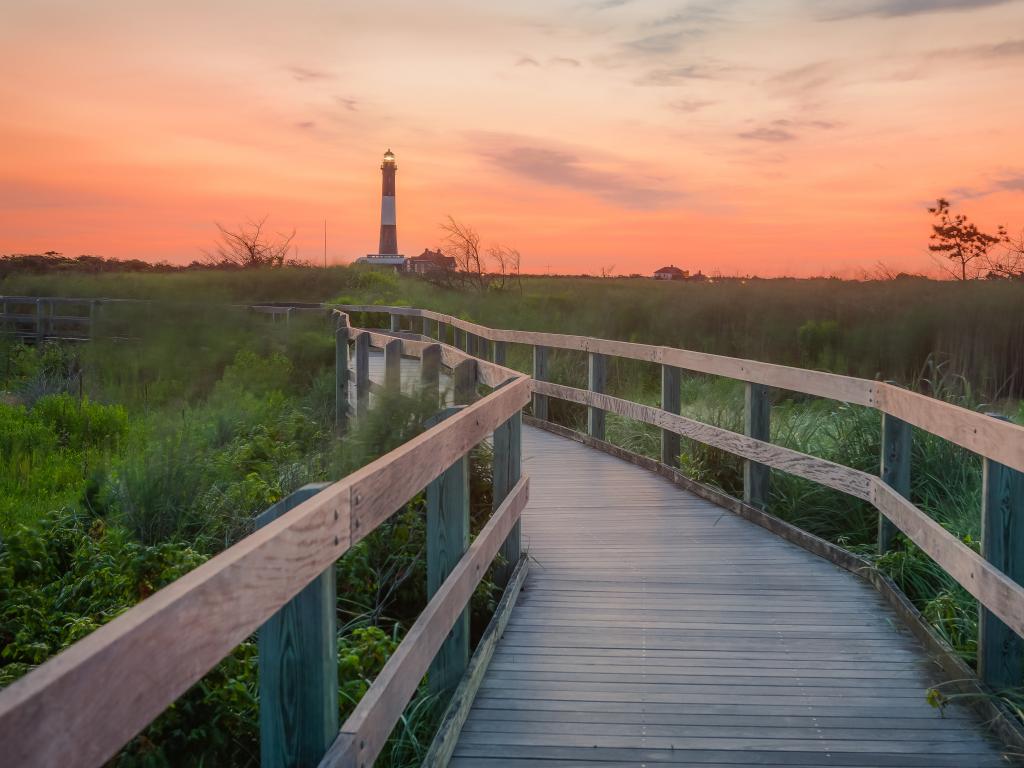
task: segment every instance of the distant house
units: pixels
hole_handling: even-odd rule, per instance
[[[407,259],[406,270],[416,274],[425,274],[440,271],[450,271],[454,270],[456,266],[455,258],[444,255],[440,250],[433,251],[426,249],[421,255]]]
[[[686,280],[689,276],[689,272],[671,265],[661,268],[654,272],[654,279],[659,280]]]

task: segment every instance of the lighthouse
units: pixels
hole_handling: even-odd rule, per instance
[[[382,190],[379,246],[377,254],[370,254],[357,261],[367,264],[390,267],[400,271],[405,269],[406,259],[398,252],[395,189],[395,177],[397,169],[394,153],[389,148],[384,154],[381,166],[382,178]]]

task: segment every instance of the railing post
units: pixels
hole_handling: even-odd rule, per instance
[[[672,414],[679,414],[681,409],[681,369],[670,365],[662,364],[661,369],[661,409]],[[680,436],[671,430],[661,429],[661,463],[671,467],[679,467]]]
[[[287,768],[317,765],[338,734],[339,722],[336,616],[337,612],[335,568],[332,564],[260,627],[257,635],[260,700],[259,708],[261,768]],[[256,525],[261,528],[331,484],[321,483],[304,486],[256,517]]]
[[[533,379],[540,381],[547,381],[549,376],[548,363],[548,348],[544,346],[536,345],[533,348]],[[548,420],[548,400],[547,396],[534,393],[532,403],[532,412],[534,417],[541,420]]]
[[[983,457],[982,527],[982,554],[986,560],[1019,584],[1024,582],[1024,473]],[[999,619],[983,607],[980,610],[978,656],[979,677],[995,691],[1020,686],[1024,675],[1024,640]]]
[[[335,337],[335,362],[336,404],[335,423],[336,429],[339,433],[344,432],[347,426],[349,391],[349,371],[348,328],[340,325],[336,328]]]
[[[496,364],[504,366],[506,365],[507,355],[507,343],[504,341],[495,341],[493,349],[493,360]]]
[[[607,356],[599,353],[590,352],[588,356],[588,388],[591,392],[604,393],[606,389],[607,367]],[[588,406],[588,434],[592,437],[603,441],[605,437],[605,428],[606,416],[605,411],[593,406]]]
[[[421,317],[421,335],[428,337],[430,336],[431,324],[432,321],[426,317]]]
[[[492,501],[492,511],[496,510],[519,481],[521,474],[521,411],[517,411],[512,417],[498,427],[493,434],[493,457],[492,476],[493,480]],[[495,568],[494,580],[498,585],[505,587],[521,556],[521,526],[518,520],[500,550],[502,563]]]
[[[37,297],[35,304],[36,308],[36,333],[37,343],[41,343],[45,340],[46,326],[45,312],[46,310],[46,300]]]
[[[421,357],[421,387],[423,391],[432,393],[435,400],[438,399],[440,387],[441,348],[439,344],[431,344],[423,349]]]
[[[401,323],[401,316],[396,314],[390,314],[390,330],[393,332],[399,332],[402,330]]]
[[[466,352],[470,355],[476,357],[478,356],[478,337],[474,334],[467,332],[466,335]]]
[[[357,414],[361,416],[368,412],[369,408],[370,381],[369,372],[370,337],[368,333],[363,332],[356,336],[355,345]]]
[[[762,385],[748,382],[745,386],[745,403],[744,432],[747,436],[766,442],[770,441],[770,393],[768,388]],[[743,486],[744,502],[760,509],[767,508],[770,478],[770,467],[750,460],[744,460]]]
[[[384,353],[385,369],[384,384],[387,389],[395,392],[400,391],[401,385],[401,367],[402,343],[402,339],[393,339],[385,345]]]
[[[469,479],[468,456],[463,456],[427,486],[427,598],[432,598],[469,547]],[[470,609],[467,604],[429,667],[428,678],[430,692],[437,694],[454,688],[462,677],[469,660],[469,617]]]
[[[454,395],[454,404],[463,405],[472,403],[477,398],[477,362],[471,358],[457,364],[452,371]]]
[[[466,332],[456,326],[452,326],[453,330],[453,346],[464,351],[467,347]]]
[[[910,424],[883,412],[882,417],[882,433],[880,479],[905,498],[910,498],[912,435],[912,428]],[[883,555],[892,549],[898,528],[880,512],[878,522],[878,554]]]

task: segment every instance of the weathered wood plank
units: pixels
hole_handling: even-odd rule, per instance
[[[335,428],[340,434],[347,429],[349,403],[349,367],[348,328],[339,325],[335,332]]]
[[[549,375],[548,364],[548,348],[544,346],[533,346],[533,379],[539,381],[543,381],[547,379]],[[532,413],[534,417],[543,420],[548,420],[548,405],[547,398],[542,394],[538,394],[536,390],[534,392],[532,406]]]
[[[370,381],[369,370],[370,334],[362,332],[355,336],[356,383],[357,403],[356,411],[359,416],[365,415],[369,410]]]
[[[409,631],[344,725],[331,748],[320,763],[323,768],[372,764],[456,619],[465,607],[502,543],[519,517],[528,499],[528,479],[523,477],[480,533]]]
[[[771,407],[770,390],[765,386],[747,382],[745,386],[744,411],[744,432],[747,436],[766,443],[770,443],[770,413]],[[770,470],[769,466],[745,458],[743,468],[743,502],[762,510],[767,508],[769,494]]]
[[[679,414],[681,409],[681,370],[673,366],[662,364],[661,369],[661,409],[669,413]],[[672,467],[678,467],[681,447],[679,435],[674,431],[667,429],[661,429],[661,460],[663,464]]]
[[[385,372],[384,385],[385,389],[395,392],[401,391],[401,361],[403,345],[403,340],[399,339],[393,339],[385,344],[384,348],[385,362]]]
[[[521,412],[517,412],[493,432],[492,471],[492,503],[494,510],[500,505],[520,480],[522,450],[521,445],[522,423]],[[505,586],[511,577],[512,570],[521,558],[521,527],[518,521],[501,547],[500,554],[503,562],[496,567],[494,576],[495,582],[500,586]]]
[[[882,420],[882,452],[880,474],[881,480],[893,488],[898,493],[906,498],[910,497],[912,430],[910,424],[890,415],[883,413]],[[878,534],[878,554],[884,554],[892,549],[894,539],[898,529],[883,515],[879,515]]]
[[[605,393],[607,384],[607,357],[598,353],[588,353],[588,389],[594,392]],[[587,429],[588,434],[595,438],[603,440],[605,435],[605,411],[589,405]]]

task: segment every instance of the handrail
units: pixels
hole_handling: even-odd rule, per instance
[[[529,400],[529,377],[501,366],[479,363],[480,381],[497,389],[382,457],[323,490],[66,649],[0,693],[0,723],[5,761],[21,766],[94,766],[102,764],[317,576],[486,437],[514,417]],[[522,478],[496,513],[488,537],[464,556],[425,611],[449,619],[452,605],[470,594],[494,555],[501,531],[511,531],[527,499],[527,479]],[[442,641],[452,625],[430,624],[431,640],[418,653],[432,647],[439,632]],[[403,352],[420,352],[436,343],[402,339]],[[468,360],[466,353],[441,347],[446,360]],[[363,332],[345,324],[339,332],[352,338]],[[384,336],[368,331],[369,338],[384,341]],[[417,683],[424,672],[413,664]]]
[[[665,347],[562,334],[493,329],[430,310],[372,305],[341,305],[340,311],[391,314],[393,330],[399,317],[422,318],[426,335],[432,329],[441,337],[443,324],[488,342],[530,344],[534,349],[534,418],[546,419],[546,397],[552,397],[588,406],[591,414],[610,412],[662,428],[663,463],[667,463],[668,436],[681,435],[745,458],[744,497],[752,504],[763,504],[769,466],[867,501],[880,513],[880,550],[891,536],[885,525],[897,527],[982,605],[979,669],[984,680],[994,687],[1020,684],[1019,658],[1024,652],[1024,587],[1006,573],[1014,572],[1011,558],[1024,547],[1024,529],[1015,518],[1024,511],[1024,427],[885,383],[798,368]],[[883,414],[882,478],[769,442],[767,386],[871,407]],[[983,545],[987,549],[980,555],[909,501],[910,424],[979,454],[984,458]],[[746,434],[743,435],[678,415],[678,368],[747,381]],[[657,408],[604,394],[606,356],[615,356],[662,364],[662,408]],[[589,352],[589,389],[580,389],[547,381],[547,348]],[[588,431],[603,430],[603,418],[588,420]],[[427,327],[427,321],[438,323],[435,329]],[[466,340],[467,349],[477,344]]]
[[[982,414],[883,382],[763,362],[667,347],[555,333],[493,329],[445,314],[417,308],[370,305],[338,305],[338,309],[347,312],[373,312],[426,319],[446,324],[488,340],[594,353],[655,363],[874,408],[1016,470],[1024,472],[1024,427],[995,419]]]

